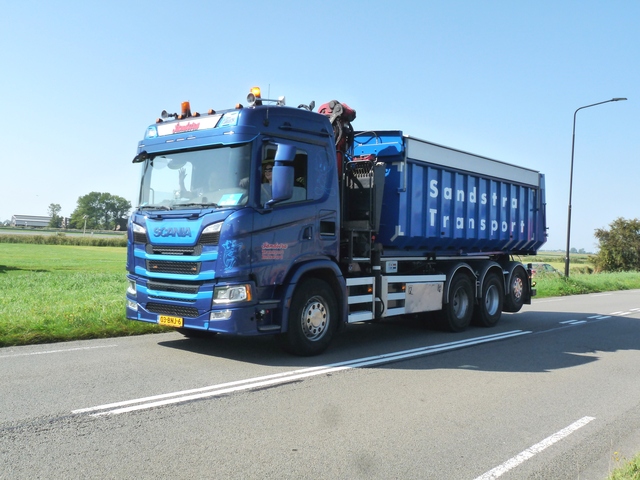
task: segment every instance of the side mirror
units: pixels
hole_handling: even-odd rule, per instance
[[[291,145],[279,144],[275,156],[275,164],[272,173],[272,199],[267,202],[265,206],[269,207],[276,203],[290,199],[293,195],[294,173],[293,161],[296,154],[296,148]]]

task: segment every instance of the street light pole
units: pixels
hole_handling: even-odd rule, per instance
[[[83,238],[85,236],[86,232],[86,227],[87,219],[88,215],[84,215],[83,217],[84,221]]]
[[[572,201],[572,190],[573,176],[574,158],[575,136],[576,117],[579,110],[607,103],[627,100],[627,98],[612,98],[612,99],[580,107],[574,112],[573,121],[572,146],[571,156],[570,177],[569,199],[568,208],[567,235],[565,266],[565,277],[569,278],[570,252],[570,237],[571,223]]]

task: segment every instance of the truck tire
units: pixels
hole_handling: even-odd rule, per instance
[[[478,303],[475,307],[472,322],[476,325],[484,327],[492,327],[496,325],[500,318],[504,301],[504,287],[499,276],[493,273],[487,275],[482,286],[482,295]]]
[[[338,310],[335,294],[327,283],[318,279],[306,279],[295,289],[289,313],[288,331],[280,336],[281,344],[284,350],[295,355],[306,356],[312,356],[322,353],[328,346],[333,336],[337,322]]]
[[[513,273],[509,285],[509,289],[504,302],[504,311],[514,313],[519,311],[523,307],[527,286],[528,276],[523,268],[517,267]]]
[[[473,311],[473,290],[471,282],[468,276],[463,274],[457,274],[453,279],[449,287],[448,302],[443,305],[443,309],[441,313],[441,321],[446,329],[453,332],[457,332],[465,330],[470,324]]]

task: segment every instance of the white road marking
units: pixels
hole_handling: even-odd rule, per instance
[[[548,437],[500,465],[478,477],[474,480],[492,480],[499,477],[545,449],[563,439],[589,423],[596,419],[593,417],[585,416],[567,427]]]
[[[437,345],[407,350],[357,359],[321,366],[308,368],[204,387],[129,400],[74,410],[73,414],[97,412],[91,415],[114,415],[166,405],[223,395],[241,391],[249,390],[287,383],[311,377],[355,368],[359,368],[392,362],[454,349],[496,341],[532,333],[531,331],[514,330],[507,332]]]
[[[0,358],[9,358],[25,356],[43,355],[48,354],[59,353],[63,353],[76,351],[89,350],[103,348],[108,348],[117,347],[117,345],[112,345],[95,346],[87,347],[82,347],[63,349],[55,350],[41,351],[25,353],[21,353],[5,355],[0,355]]]

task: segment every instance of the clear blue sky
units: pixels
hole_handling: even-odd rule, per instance
[[[337,99],[356,109],[355,129],[399,129],[412,136],[538,170],[546,174],[549,239],[545,249],[565,248],[573,112],[579,107],[621,96],[630,100],[581,110],[577,117],[571,247],[595,250],[594,229],[606,227],[617,217],[640,218],[640,1],[577,1],[429,1],[227,1],[113,1],[107,2],[23,0],[4,4],[0,21],[1,108],[0,221],[16,214],[46,215],[49,203],[61,204],[64,217],[73,213],[79,197],[93,191],[108,192],[136,203],[139,167],[131,163],[138,141],[163,110],[178,111],[181,101],[189,99],[193,110],[224,109],[244,101],[249,88],[257,84],[274,97],[286,95],[288,105]]]

